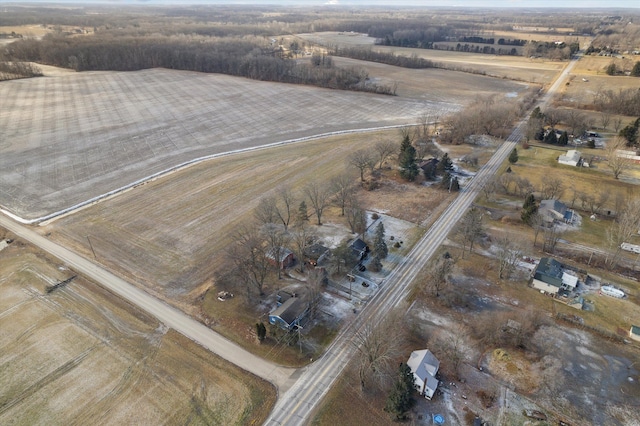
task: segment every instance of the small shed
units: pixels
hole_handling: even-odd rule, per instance
[[[632,340],[639,341],[640,343],[640,327],[638,326],[632,325],[630,328],[629,335]]]

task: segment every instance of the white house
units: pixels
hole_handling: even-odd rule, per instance
[[[640,342],[640,327],[632,325],[629,332],[629,335],[631,339],[635,340]]]
[[[416,386],[421,395],[430,400],[437,389],[439,382],[435,377],[439,368],[439,360],[427,349],[414,351],[411,354],[407,364],[410,368],[414,376]]]
[[[568,150],[566,155],[563,155],[559,156],[558,161],[561,165],[562,164],[568,165],[576,167],[580,162],[581,157],[581,153],[579,151],[575,150]]]

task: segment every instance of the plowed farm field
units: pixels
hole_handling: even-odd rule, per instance
[[[220,75],[154,69],[135,72],[90,72],[5,82],[0,85],[0,130],[0,205],[20,217],[33,219],[64,209],[195,158],[271,143],[336,131],[413,123],[420,114],[435,109],[447,113],[458,109],[458,104],[413,98],[376,95],[256,81]]]
[[[0,425],[79,425],[94,424],[111,425],[134,424],[162,425],[189,424],[259,424],[265,419],[275,400],[273,387],[212,354],[143,313],[30,246],[17,239],[0,252],[0,410]],[[49,293],[46,289],[71,278],[70,282]]]
[[[370,77],[400,82],[399,96],[387,96],[257,81],[228,76],[158,69],[129,72],[53,73],[46,77],[4,82],[0,86],[0,206],[19,217],[32,220],[69,208],[197,158],[327,133],[416,123],[418,117],[426,113],[442,117],[458,109],[483,90],[506,94],[521,91],[524,85],[510,81],[450,72],[446,78],[439,69],[412,72],[394,67],[375,66]]]

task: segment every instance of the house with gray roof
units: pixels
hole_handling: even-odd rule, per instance
[[[558,158],[558,163],[566,165],[575,166],[573,167],[580,165],[581,155],[580,151],[574,150],[568,150],[566,155],[560,155]]]
[[[412,352],[407,363],[413,373],[416,386],[417,389],[421,395],[430,400],[437,389],[439,382],[435,377],[439,368],[439,360],[427,349]]]
[[[278,294],[278,305],[269,315],[269,323],[277,326],[286,330],[291,330],[301,325],[308,314],[310,305],[307,297],[301,296],[294,294]]]
[[[541,200],[538,210],[545,223],[550,224],[557,222],[571,223],[574,218],[572,210],[568,208],[565,204],[558,200],[553,199]]]
[[[557,295],[560,290],[564,290],[568,292],[575,290],[578,284],[578,277],[573,273],[565,271],[563,265],[554,259],[543,257],[540,261],[533,274],[532,287],[548,294]]]

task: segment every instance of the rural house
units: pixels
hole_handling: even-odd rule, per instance
[[[418,167],[423,171],[425,178],[429,179],[433,179],[436,175],[437,166],[440,161],[436,158],[430,158],[419,163]]]
[[[580,165],[581,155],[580,151],[574,150],[569,150],[568,149],[567,154],[559,156],[558,159],[558,163],[566,165],[575,166],[573,167]]]
[[[639,341],[640,343],[640,327],[638,326],[632,325],[630,328],[629,334],[630,338],[636,341]]]
[[[266,256],[270,263],[275,266],[276,264],[279,265],[280,269],[284,269],[293,265],[295,261],[294,255],[292,251],[284,247],[280,247],[279,250],[273,247],[267,251]],[[279,257],[278,261],[275,260]]]
[[[439,382],[435,377],[439,368],[439,360],[427,349],[412,352],[407,363],[411,370],[414,376],[416,386],[419,393],[427,399],[431,400],[437,389]]]
[[[307,297],[285,292],[278,292],[277,297],[278,305],[269,315],[269,323],[286,330],[291,330],[299,326],[309,313],[309,304]]]
[[[349,246],[352,250],[355,257],[360,261],[366,258],[370,250],[366,243],[361,239],[357,238]]]
[[[558,200],[553,199],[541,200],[538,211],[544,221],[548,226],[556,222],[562,222],[569,223],[573,222],[574,214],[572,210],[567,208],[565,204]]]
[[[320,244],[317,243],[305,248],[304,252],[305,262],[312,266],[316,266],[323,261],[326,256],[330,253],[328,248]]]
[[[560,290],[571,291],[577,287],[578,281],[578,277],[565,271],[561,263],[551,258],[543,257],[540,261],[534,272],[532,283],[532,287],[548,294],[557,295]]]

